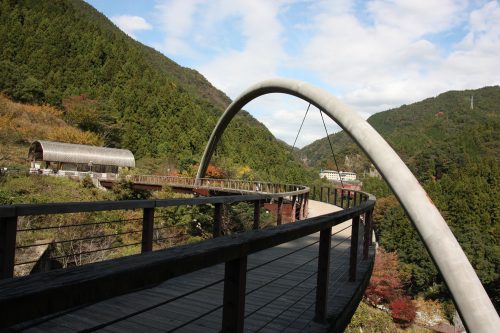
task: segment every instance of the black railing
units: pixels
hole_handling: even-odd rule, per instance
[[[199,243],[153,252],[155,210],[167,207],[186,205],[214,205],[214,236],[220,235],[221,205],[239,202],[254,202],[254,229],[259,226],[260,204],[266,200],[286,199],[292,202],[294,196],[304,195],[298,211],[304,212],[307,205],[307,191],[300,193],[285,193],[266,195],[248,195],[202,198],[108,202],[44,204],[38,205],[19,205],[0,208],[1,265],[4,278],[12,276],[16,243],[18,217],[45,214],[62,214],[130,209],[142,209],[141,256],[132,256],[19,278],[0,281],[0,327],[7,327],[20,322],[80,305],[105,299],[154,284],[220,263],[225,263],[225,267],[222,327],[224,331],[238,332],[242,330],[244,321],[245,288],[247,271],[247,258],[250,254],[318,232],[320,233],[317,261],[317,272],[313,272],[316,278],[315,321],[324,321],[326,317],[332,227],[352,218],[349,279],[356,280],[357,247],[359,226],[363,221],[364,233],[363,258],[368,258],[368,251],[371,240],[371,214],[375,201],[369,194],[350,190],[353,200],[344,200],[350,208],[291,224],[279,225],[274,228],[252,231],[227,237],[219,237]],[[303,214],[296,213],[302,218]]]
[[[14,277],[14,267],[39,264],[39,260],[45,261],[41,265],[48,271],[50,263],[56,267],[89,263],[119,256],[119,251],[129,254],[143,253],[170,246],[173,241],[177,244],[189,241],[187,233],[179,233],[180,229],[187,228],[179,225],[164,225],[168,217],[161,214],[169,207],[212,205],[212,236],[217,237],[223,235],[222,220],[223,206],[241,202],[247,202],[254,205],[252,229],[260,229],[261,208],[265,202],[277,202],[276,224],[280,225],[283,220],[283,207],[286,203],[291,206],[291,222],[304,218],[307,207],[308,188],[304,186],[286,184],[210,179],[201,179],[199,187],[221,188],[225,184],[229,186],[228,191],[252,191],[255,187],[264,193],[258,194],[197,198],[187,198],[156,200],[143,200],[108,202],[57,203],[49,204],[23,204],[0,207],[0,279]],[[49,246],[52,254],[39,259],[37,255],[25,256],[28,250]],[[176,183],[194,186],[194,178],[168,177],[169,184]],[[166,234],[167,229],[178,230]],[[115,218],[109,218],[112,211]],[[91,216],[100,212],[100,216]]]

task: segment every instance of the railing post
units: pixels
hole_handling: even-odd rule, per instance
[[[363,247],[363,260],[367,260],[368,258],[369,251],[369,247],[371,244],[371,226],[372,214],[372,210],[370,210],[365,213],[364,224],[364,237],[363,242],[364,240]]]
[[[338,199],[337,190],[338,190],[335,186],[334,191],[334,205],[337,205],[337,200]]]
[[[303,220],[304,218],[304,211],[305,199],[305,195],[303,194],[302,193],[299,197],[300,202],[299,207],[299,220]]]
[[[320,231],[319,254],[318,260],[317,281],[315,311],[314,321],[322,323],[326,321],[327,309],[329,277],[330,273],[330,263],[331,241],[331,226],[330,228],[324,229]]]
[[[357,262],[358,243],[359,227],[359,215],[352,218],[352,224],[351,244],[350,251],[350,258],[349,277],[349,281],[353,282],[356,280]]]
[[[347,208],[350,208],[350,203],[351,199],[350,197],[351,191],[348,190],[347,193]]]
[[[282,223],[282,215],[283,201],[283,197],[279,197],[278,199],[277,216],[277,225],[281,225]]]
[[[323,202],[323,189],[324,189],[321,185],[320,190],[320,200],[318,201]]]
[[[326,201],[329,205],[330,201],[330,197],[331,191],[329,186],[327,189],[327,201]]]
[[[213,238],[215,238],[221,236],[221,232],[222,212],[222,203],[215,203],[214,206],[214,213],[213,232]]]
[[[15,252],[16,244],[17,222],[17,217],[7,217],[5,218],[0,218],[0,279],[12,278],[14,274]]]
[[[144,208],[143,211],[142,237],[141,248],[141,253],[150,252],[152,251],[153,238],[154,222],[154,208]]]
[[[296,218],[296,208],[297,196],[295,195],[293,196],[292,197],[292,206],[291,213],[290,222],[295,222]]]
[[[260,200],[256,200],[255,202],[254,200],[254,207],[253,226],[253,230],[257,230],[259,229],[260,219],[260,214],[261,202]]]
[[[304,196],[304,212],[303,210],[304,217],[308,216],[308,207],[309,193],[305,193]]]
[[[356,207],[357,203],[357,197],[358,193],[357,192],[353,192],[354,194],[353,203],[353,207]]]
[[[341,196],[341,202],[340,207],[343,208],[344,208],[344,191],[342,188],[340,192]]]
[[[222,332],[237,332],[235,333],[243,332],[244,324],[245,293],[246,285],[247,257],[245,256],[225,263],[224,291],[223,302],[223,307]]]

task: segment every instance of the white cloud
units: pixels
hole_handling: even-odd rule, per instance
[[[165,35],[162,45],[155,45],[168,55],[173,55],[191,58],[198,62],[197,69],[205,75],[213,84],[233,98],[251,83],[277,75],[277,69],[280,63],[287,57],[282,48],[283,29],[279,21],[278,14],[285,1],[249,0],[197,0],[193,1],[177,0],[158,1],[156,7],[161,26]]]
[[[476,88],[486,85],[499,84],[497,69],[500,65],[500,6],[498,1],[426,0],[413,1],[399,0],[374,0],[369,2],[345,0],[282,0],[278,1],[254,0],[156,0],[157,19],[164,35],[162,41],[156,46],[168,56],[173,55],[190,63],[217,87],[233,99],[254,82],[285,74],[292,78],[304,78],[310,82],[336,94],[365,118],[376,112],[417,101],[451,89]],[[265,98],[246,107],[276,135],[291,144],[306,107],[298,102],[279,97]],[[301,138],[312,139],[324,136],[324,129],[318,114],[306,122]],[[329,131],[338,130],[336,126],[330,125]],[[307,143],[301,139],[299,146]]]
[[[111,17],[111,19],[119,28],[130,36],[136,39],[134,32],[146,30],[150,30],[153,28],[151,24],[146,21],[143,17],[137,16],[121,15]]]
[[[361,19],[353,7],[347,8],[343,4],[342,11],[324,6],[322,12],[317,14],[311,24],[315,31],[304,50],[295,60],[297,64],[303,64],[303,68],[314,71],[320,78],[334,89],[341,91],[343,100],[365,115],[422,99],[450,89],[476,88],[489,84],[499,84],[499,76],[493,68],[499,68],[500,64],[498,31],[500,26],[498,1],[493,1],[470,13],[466,9],[469,4],[464,1],[424,1],[412,2],[400,0],[389,1],[376,0],[368,3],[366,10],[367,18]],[[462,33],[461,28],[470,31],[460,44],[448,46],[440,45],[440,39],[445,39],[445,33]]]
[[[187,54],[193,54],[193,49],[189,42],[193,42],[189,38],[190,34],[192,33],[194,16],[197,10],[199,5],[204,2],[201,0],[173,0],[169,1],[157,1],[156,6],[155,4],[156,15],[162,30],[165,35],[164,39],[158,46],[162,51],[168,55]]]

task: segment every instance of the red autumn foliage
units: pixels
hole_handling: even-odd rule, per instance
[[[401,297],[394,300],[390,303],[389,307],[393,321],[403,327],[409,326],[414,320],[416,316],[416,308],[414,302],[410,298],[406,296],[407,297]]]
[[[388,304],[403,294],[403,286],[398,267],[398,257],[396,253],[388,253],[379,248],[379,250],[376,257],[373,271],[369,285],[365,291],[365,295],[367,302],[373,305]]]
[[[206,177],[209,178],[221,179],[225,178],[225,173],[223,169],[219,168],[212,164],[209,164],[209,165],[206,172]]]

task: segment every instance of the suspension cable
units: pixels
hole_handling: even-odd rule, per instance
[[[296,143],[299,135],[303,126],[304,122],[306,118],[311,105],[311,103],[309,103],[309,104],[306,111],[301,124],[295,139],[292,147],[290,153],[293,153],[295,146]]]
[[[341,184],[341,188],[344,188],[344,186],[342,178],[336,159],[331,141],[328,133],[326,125],[324,119],[321,109],[319,109],[321,117],[324,127],[329,144],[330,148],[334,161],[339,177]]]

